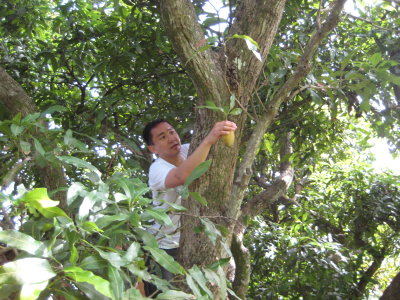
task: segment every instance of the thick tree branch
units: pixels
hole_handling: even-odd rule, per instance
[[[281,158],[280,170],[280,174],[279,178],[272,183],[265,191],[259,194],[245,204],[242,208],[242,214],[246,216],[254,216],[259,214],[270,206],[274,202],[284,195],[291,184],[294,176],[294,171],[288,158],[292,152],[292,148],[290,142],[291,134],[287,133],[286,135],[282,135],[281,142],[280,158]]]
[[[0,101],[10,114],[11,118],[19,113],[23,116],[37,112],[36,106],[32,100],[23,89],[4,69],[0,67]],[[43,167],[41,166],[36,166],[36,170],[38,171],[38,182],[51,191],[66,186],[66,182],[63,171],[60,166],[56,167],[53,166],[49,164]],[[53,197],[60,202],[62,208],[66,208],[65,192],[58,192]],[[38,131],[37,136],[42,135]]]
[[[381,300],[396,300],[400,298],[400,271],[392,280],[390,284],[385,290],[383,294],[380,299]]]
[[[168,36],[171,41],[174,48],[181,60],[196,87],[200,99],[211,99],[219,105],[220,105],[229,99],[226,84],[221,78],[223,78],[223,74],[219,64],[217,55],[210,49],[203,51],[198,50],[203,45],[206,40],[197,18],[194,8],[191,2],[186,0],[159,0],[159,7],[162,21],[166,30]]]
[[[235,263],[236,268],[235,273],[235,277],[233,283],[233,289],[236,295],[241,299],[246,299],[250,278],[251,267],[250,262],[250,255],[249,251],[243,244],[243,232],[233,236],[232,241],[231,247],[232,253]]]
[[[24,117],[25,116],[36,112],[36,107],[29,96],[19,84],[0,66],[0,101],[10,113],[13,116],[19,113]]]
[[[327,35],[338,23],[345,0],[336,0],[333,4],[331,9],[325,20],[317,30],[312,35],[304,50],[303,54],[299,60],[297,67],[292,75],[281,87],[267,104],[267,110],[257,123],[249,140],[240,166],[239,166],[234,188],[232,192],[232,197],[239,199],[239,203],[244,196],[245,188],[248,184],[250,179],[252,165],[256,155],[257,150],[262,140],[264,134],[277,115],[280,105],[285,101],[291,100],[290,96],[292,91],[305,77],[311,69],[310,62],[321,42]]]
[[[377,271],[380,267],[385,257],[384,251],[382,251],[382,253],[373,257],[373,261],[371,265],[369,267],[364,273],[358,283],[356,287],[353,291],[352,295],[350,295],[352,299],[361,297],[364,293],[368,283],[370,282],[373,276]]]
[[[250,95],[253,91],[257,80],[267,58],[271,46],[278,29],[285,6],[286,0],[268,0],[264,1],[248,0],[244,0],[240,2],[235,14],[235,21],[229,32],[228,37],[234,36],[235,34],[248,36],[257,42],[259,46],[259,52],[261,56],[261,61],[249,50],[244,39],[237,38],[228,40],[226,50],[229,67],[236,70],[238,74],[238,81],[240,85],[239,90],[239,94],[247,95],[243,99],[250,100]],[[243,105],[247,105],[247,103],[242,102]],[[242,65],[240,62],[246,62]]]

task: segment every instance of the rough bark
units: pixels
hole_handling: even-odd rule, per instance
[[[400,299],[400,271],[392,280],[390,284],[385,290],[384,292],[380,298],[380,300],[395,300]]]
[[[37,112],[36,106],[29,96],[19,84],[0,66],[0,102],[7,111],[11,118],[20,113],[22,117]],[[50,191],[66,186],[66,181],[61,166],[55,166],[48,164],[48,165],[40,167],[36,165],[36,170],[39,176],[38,183],[45,187]],[[60,201],[61,208],[66,208],[65,193],[63,192],[57,192],[53,197],[54,199]],[[38,132],[34,134],[41,135],[42,134]],[[10,181],[10,178],[6,179]]]
[[[212,100],[218,105],[227,105],[230,95],[234,94],[243,107],[250,100],[250,96],[263,65],[248,49],[244,41],[240,39],[232,39],[218,51],[209,50],[196,53],[198,44],[205,39],[190,1],[180,0],[159,1],[161,17],[169,37],[182,62],[185,66],[197,90],[200,104],[207,100]],[[210,169],[192,188],[203,195],[208,201],[208,207],[201,207],[191,200],[184,203],[188,208],[191,215],[202,216],[214,216],[213,221],[232,229],[235,223],[228,221],[238,212],[231,209],[233,207],[239,208],[240,204],[233,205],[230,196],[237,156],[239,149],[239,143],[246,116],[243,114],[233,120],[240,126],[236,133],[237,141],[233,148],[228,148],[220,143],[214,146],[208,158],[213,161]],[[258,42],[264,60],[274,37],[283,11],[285,1],[266,1],[262,3],[258,1],[243,1],[237,13],[236,18],[242,20],[231,29],[230,36],[235,33],[249,35]],[[203,234],[194,235],[192,227],[199,224],[191,217],[183,217],[182,222],[184,227],[181,236],[182,249],[180,259],[184,266],[189,267],[194,264],[205,265],[224,255],[222,247],[214,247]],[[209,131],[211,126],[223,117],[204,109],[196,111],[195,137],[191,147],[193,150]],[[241,70],[237,69],[238,58],[247,63]],[[260,25],[247,25],[255,23],[256,18]]]
[[[232,239],[231,249],[235,264],[236,269],[235,276],[232,286],[235,293],[240,299],[246,299],[246,297],[250,280],[250,271],[251,273],[250,264],[250,255],[249,251],[243,244],[243,232],[238,235],[234,235]]]
[[[240,1],[234,17],[235,22],[230,29],[226,43],[217,51],[210,49],[198,52],[199,47],[206,41],[191,2],[187,0],[160,0],[158,3],[162,21],[170,40],[193,82],[198,94],[198,104],[202,104],[207,100],[213,100],[218,106],[227,105],[230,95],[235,95],[239,105],[244,108],[249,102],[277,31],[285,5],[286,0],[269,0],[265,1],[249,0]],[[201,206],[195,201],[188,200],[183,203],[188,209],[188,217],[182,217],[181,248],[178,260],[187,268],[195,264],[206,265],[225,255],[223,249],[219,244],[213,245],[204,234],[195,234],[193,228],[199,224],[195,216],[211,216],[213,221],[227,227],[232,233],[237,220],[241,213],[240,209],[252,172],[251,168],[258,148],[264,134],[277,115],[280,105],[285,101],[289,101],[295,94],[294,90],[311,69],[311,60],[322,40],[336,25],[345,0],[336,0],[324,20],[311,36],[296,69],[290,78],[285,82],[272,99],[268,99],[266,110],[258,121],[246,146],[235,179],[234,174],[247,113],[231,119],[237,123],[236,140],[234,148],[227,148],[219,142],[213,147],[208,158],[212,160],[211,169],[192,185],[191,189],[198,192],[208,200],[208,207]],[[191,150],[195,148],[209,131],[211,126],[222,117],[205,109],[197,109],[194,140],[191,145]],[[265,207],[266,199],[277,199],[286,190],[288,181],[276,181],[277,191],[268,191],[253,200],[258,209],[252,210],[248,205],[246,214],[253,214]],[[261,61],[248,49],[244,40],[239,38],[230,38],[235,34],[251,36],[260,46]]]
[[[282,133],[280,155],[281,160],[280,169],[280,176],[277,180],[267,187],[265,191],[257,195],[243,206],[239,220],[241,220],[243,216],[247,216],[251,217],[259,214],[263,212],[286,193],[293,180],[294,172],[290,162],[286,158],[292,154],[292,147],[290,142],[291,136],[290,132],[283,135]],[[250,260],[248,250],[243,244],[243,238],[246,228],[243,223],[237,223],[234,230],[234,238],[231,245],[236,267],[235,279],[233,283],[233,288],[235,292],[241,299],[245,299],[248,289],[248,285],[250,281]]]

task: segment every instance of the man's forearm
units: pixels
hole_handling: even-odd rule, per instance
[[[205,161],[209,153],[212,144],[207,141],[208,140],[204,140],[196,149],[191,155],[178,166],[172,170],[171,170],[166,179],[165,184],[167,188],[172,188],[183,184],[187,178],[199,164]]]

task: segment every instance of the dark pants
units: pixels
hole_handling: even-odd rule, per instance
[[[149,257],[146,260],[146,265],[150,273],[157,275],[163,279],[169,281],[173,279],[174,275],[161,266]],[[145,292],[147,297],[154,298],[160,293],[160,292],[161,291],[157,290],[156,286],[151,283],[144,281],[144,286]],[[178,248],[173,248],[175,249],[163,249],[164,251],[175,259],[177,258]]]

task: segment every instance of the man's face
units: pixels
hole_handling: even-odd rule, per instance
[[[173,127],[169,123],[163,122],[160,123],[151,130],[151,135],[153,144],[148,146],[149,150],[163,158],[173,157],[174,156],[179,155],[181,148],[181,142],[179,136]]]

